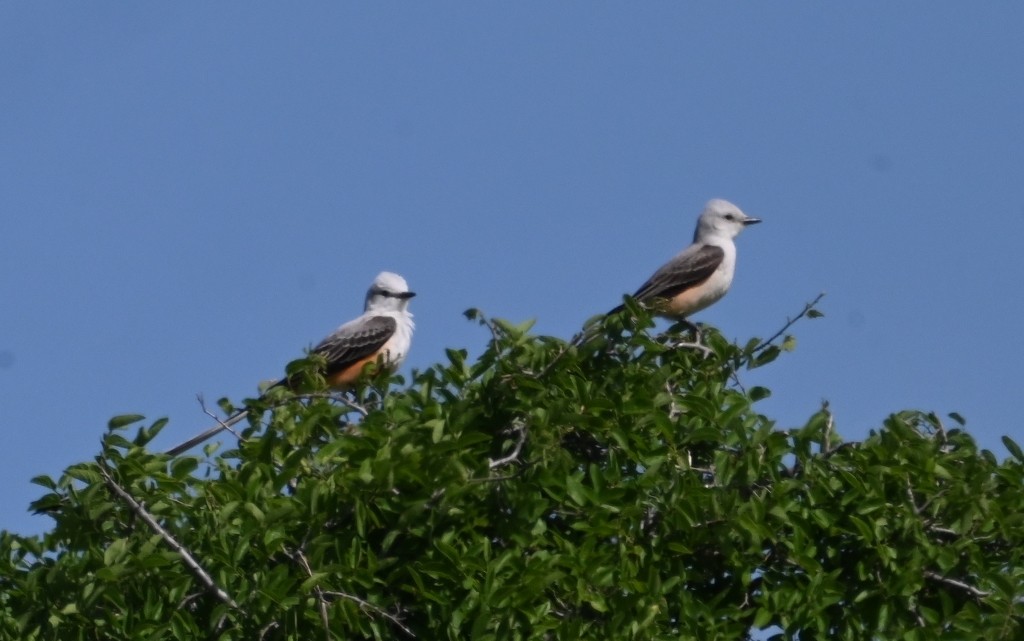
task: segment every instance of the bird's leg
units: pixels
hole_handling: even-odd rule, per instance
[[[703,353],[705,357],[712,355],[714,350],[703,344],[703,338],[700,326],[685,319],[680,319],[672,329],[676,329],[681,326],[685,329],[692,331],[694,338],[692,342],[684,340],[672,341],[669,337],[670,333],[666,333],[666,344],[675,349],[689,348],[697,350]]]
[[[684,318],[680,322],[693,332],[694,338],[694,342],[698,344],[703,344],[702,337],[702,333],[700,327],[696,324]]]

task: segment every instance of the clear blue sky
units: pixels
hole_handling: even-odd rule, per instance
[[[418,328],[408,366],[421,368],[442,359],[445,346],[480,350],[488,335],[460,315],[471,306],[511,320],[537,319],[536,331],[568,338],[590,315],[610,308],[690,240],[696,215],[707,198],[725,197],[766,222],[741,235],[738,274],[729,296],[697,317],[739,340],[771,334],[821,290],[827,318],[797,325],[798,351],[743,378],[775,392],[758,407],[784,427],[802,424],[824,398],[831,401],[841,435],[857,438],[903,407],[961,413],[982,444],[1002,454],[1000,434],[1020,435],[1024,191],[1024,4],[921,2],[847,4],[527,2],[503,3],[0,3],[0,430],[1,528],[33,533],[51,521],[26,514],[27,503],[41,493],[28,479],[95,456],[108,417],[127,412],[172,419],[155,445],[168,446],[208,425],[194,396],[244,398],[339,323],[359,313],[366,285],[383,268],[401,272],[420,296],[412,302]]]

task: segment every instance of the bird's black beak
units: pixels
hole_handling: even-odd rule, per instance
[[[409,291],[407,292],[403,292],[395,294],[395,298],[396,297],[400,299],[407,300],[412,298],[416,296],[416,292]]]
[[[745,226],[761,223],[763,221],[758,218],[752,217],[748,217],[743,220],[744,227]]]

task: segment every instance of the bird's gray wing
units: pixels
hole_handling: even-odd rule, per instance
[[[326,338],[313,349],[312,353],[324,356],[328,363],[325,375],[328,378],[358,362],[379,352],[396,331],[397,323],[395,319],[388,316],[375,316],[354,325],[345,325]]]
[[[638,301],[647,302],[657,298],[668,299],[707,280],[721,264],[725,254],[723,248],[713,245],[695,245],[688,248],[657,270],[633,295]]]

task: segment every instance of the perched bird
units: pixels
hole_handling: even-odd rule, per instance
[[[732,283],[736,261],[736,247],[733,239],[747,226],[761,222],[758,218],[748,216],[732,203],[719,199],[711,199],[706,205],[697,222],[693,243],[657,270],[632,296],[660,316],[680,321],[723,298]],[[624,309],[621,304],[609,313],[614,313]]]
[[[375,279],[366,294],[363,314],[339,327],[312,349],[310,353],[323,356],[328,361],[323,375],[330,386],[340,389],[348,388],[357,380],[367,365],[378,363],[392,372],[398,368],[408,353],[414,327],[413,316],[408,310],[409,301],[415,294],[400,275],[383,271]],[[168,455],[174,456],[190,449],[240,421],[249,413],[243,409],[216,426],[168,450]],[[285,377],[267,389],[291,384]]]

